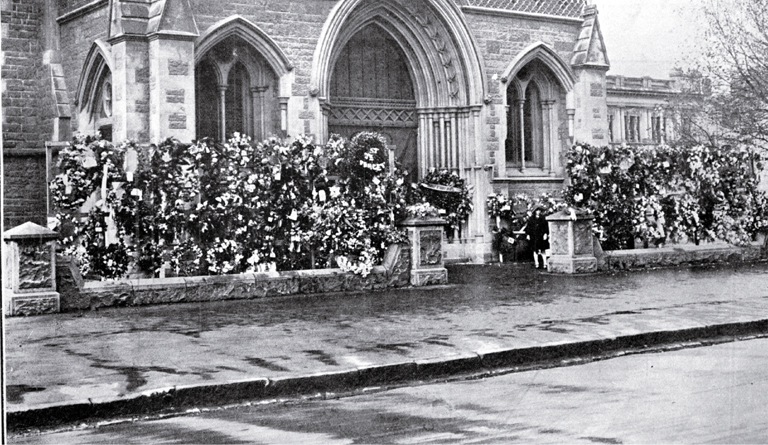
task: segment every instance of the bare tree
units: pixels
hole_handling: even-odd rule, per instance
[[[724,144],[746,144],[764,147],[768,146],[768,0],[705,0],[704,11],[708,27],[706,36],[707,51],[701,65],[693,74],[700,74],[702,82],[706,83],[709,91],[701,91],[698,106],[691,109],[696,111],[695,126],[699,131],[698,136],[706,135],[708,139]]]

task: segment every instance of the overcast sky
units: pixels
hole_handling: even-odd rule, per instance
[[[590,0],[598,8],[599,20],[611,66],[609,74],[630,76],[634,77],[649,76],[656,78],[668,78],[672,68],[686,64],[686,59],[701,51],[700,45],[701,25],[700,0]]]

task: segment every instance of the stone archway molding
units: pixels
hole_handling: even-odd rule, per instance
[[[342,0],[332,10],[321,32],[313,59],[310,81],[310,94],[323,100],[328,98],[331,74],[339,53],[353,35],[368,24],[375,23],[393,36],[405,52],[412,70],[417,70],[413,77],[416,92],[417,106],[421,108],[478,105],[482,104],[485,88],[482,64],[473,38],[457,6],[449,0],[428,0],[421,2],[390,0]]]
[[[290,96],[291,92],[290,78],[289,74],[293,71],[294,66],[276,42],[256,25],[240,15],[233,15],[214,24],[201,34],[195,43],[195,64],[199,63],[206,54],[219,43],[231,36],[238,36],[246,42],[266,60],[279,79],[279,95],[283,97]]]
[[[504,71],[501,77],[501,82],[506,83],[512,80],[514,75],[521,69],[533,60],[538,60],[548,67],[557,80],[566,92],[571,92],[575,83],[575,77],[572,70],[558,54],[551,48],[543,42],[536,42],[523,50],[519,54],[507,67]]]

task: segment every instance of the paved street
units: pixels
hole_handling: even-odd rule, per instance
[[[429,379],[430,370],[450,374],[464,370],[493,369],[496,358],[524,364],[551,350],[579,355],[600,354],[604,346],[621,345],[620,339],[635,338],[642,345],[680,339],[687,342],[702,329],[721,336],[748,326],[763,326],[768,318],[768,264],[746,265],[732,267],[673,269],[573,277],[541,274],[524,267],[483,266],[451,270],[451,286],[359,294],[333,295],[111,309],[7,320],[6,366],[9,425],[15,432],[68,417],[67,423],[159,409],[185,409],[259,398],[281,388],[300,393],[324,392],[330,383],[333,393],[348,384],[358,388],[387,384],[391,375],[398,382]]]
[[[517,373],[477,380],[406,387],[372,394],[332,400],[285,404],[278,403],[221,409],[166,419],[107,425],[94,429],[12,438],[11,443],[33,444],[96,443],[250,443],[254,444],[447,443],[765,443],[768,438],[768,339],[759,339],[684,350],[627,356],[583,365]]]

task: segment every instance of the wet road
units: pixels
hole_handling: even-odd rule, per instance
[[[334,400],[268,404],[217,409],[173,418],[106,425],[93,429],[11,438],[10,443],[38,444],[111,443],[249,443],[254,444],[443,443],[765,443],[768,439],[768,339],[759,339],[670,352],[634,355],[577,366],[517,373],[477,380],[416,386]]]
[[[768,263],[735,267],[678,269],[573,277],[540,274],[525,268],[486,266],[466,269],[465,273],[451,271],[452,286],[355,294],[314,296],[108,309],[83,313],[7,319],[6,347],[7,407],[12,412],[64,403],[97,403],[184,385],[209,385],[247,379],[301,376],[460,355],[603,338],[754,320],[768,314]]]

